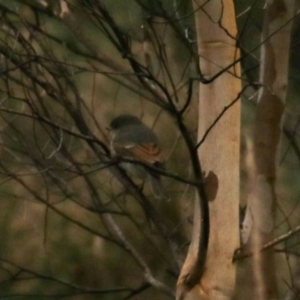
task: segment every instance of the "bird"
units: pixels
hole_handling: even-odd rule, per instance
[[[165,170],[165,156],[160,146],[158,138],[154,131],[148,127],[136,116],[128,114],[122,114],[113,119],[110,124],[110,149],[113,156],[118,156],[122,158],[130,158],[139,161],[145,165],[127,162],[120,163],[121,165],[131,176],[143,179],[147,178],[153,194],[157,198],[166,198],[160,175],[154,170],[146,167],[147,164],[161,170]]]

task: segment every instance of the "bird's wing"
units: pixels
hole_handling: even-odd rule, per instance
[[[155,143],[132,144],[130,144],[114,143],[114,148],[116,152],[123,156],[127,156],[135,158],[135,159],[149,163],[149,164],[162,163],[164,162],[164,156],[162,151],[160,147]]]

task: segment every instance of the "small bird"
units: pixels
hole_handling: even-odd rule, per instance
[[[110,147],[113,155],[125,158],[132,158],[160,169],[164,170],[164,155],[159,145],[158,136],[148,127],[136,116],[124,114],[113,119],[110,124],[110,128],[111,138]],[[155,171],[138,164],[125,162],[120,165],[130,174],[135,177],[143,179],[148,178],[153,193],[156,198],[165,198],[164,189],[161,180],[160,175]]]

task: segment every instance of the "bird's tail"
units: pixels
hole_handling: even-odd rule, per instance
[[[154,175],[149,173],[148,176],[148,178],[152,192],[155,197],[159,199],[167,199],[169,198],[166,193],[160,176]]]

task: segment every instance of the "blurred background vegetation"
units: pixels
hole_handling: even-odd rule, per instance
[[[189,156],[176,122],[164,104],[163,86],[179,108],[184,106],[190,92],[191,100],[182,117],[190,134],[196,141],[197,129],[197,92],[190,89],[189,79],[197,75],[195,34],[192,6],[188,1],[171,0],[157,1],[130,0],[66,1],[44,0],[1,0],[0,53],[1,128],[0,193],[0,299],[7,299],[158,299],[168,299],[173,295],[179,269],[165,236],[154,225],[144,208],[116,178],[109,168],[109,145],[107,128],[112,118],[122,113],[136,114],[157,133],[167,156],[167,170],[186,180],[192,180]],[[276,235],[282,234],[299,224],[300,166],[299,104],[300,86],[300,17],[295,15],[291,49],[289,87],[279,167],[278,204]],[[264,1],[237,0],[235,4],[239,33],[237,43],[242,51],[243,84],[253,84],[242,96],[242,135],[241,204],[245,205],[247,189],[243,183],[247,176],[247,159],[251,143],[248,138],[255,115],[255,105],[259,67],[260,37],[262,25]],[[167,201],[154,199],[146,183],[143,190],[156,212],[165,219],[170,235],[175,236],[182,257],[186,253],[189,242],[192,221],[194,191],[192,185],[164,176],[164,183],[171,199]],[[295,235],[277,247],[278,255],[280,290],[283,295],[291,282],[292,272],[297,263],[299,254],[299,236]],[[127,242],[133,245],[151,271],[151,276],[162,284],[161,289],[146,276],[146,272],[127,246]],[[108,225],[106,216],[111,216],[126,238],[122,241]],[[102,14],[101,6],[108,15]]]

